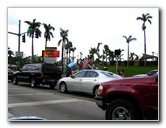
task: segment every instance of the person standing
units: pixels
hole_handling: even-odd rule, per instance
[[[72,73],[71,69],[67,66],[66,75],[66,77],[69,77]]]
[[[122,69],[120,73],[121,78],[122,77],[125,77],[125,73],[123,69]]]

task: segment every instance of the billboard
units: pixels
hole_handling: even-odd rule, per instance
[[[42,56],[45,57],[59,57],[59,53],[61,53],[57,50],[43,50],[42,52]]]

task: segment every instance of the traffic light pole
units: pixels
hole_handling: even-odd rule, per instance
[[[20,53],[20,39],[21,33],[20,35],[21,27],[21,21],[19,19],[19,27],[18,40],[18,53]]]
[[[18,33],[8,32],[10,34],[17,35],[18,37],[18,54],[20,54],[20,39],[21,35],[26,33],[28,32],[25,32],[21,34],[21,20],[19,20],[19,24],[18,29],[19,27]],[[20,68],[20,62],[18,60],[17,67]]]

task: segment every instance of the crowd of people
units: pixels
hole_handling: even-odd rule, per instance
[[[87,69],[94,69],[93,65],[92,67],[88,62],[88,64],[87,68],[85,68],[83,67],[83,63],[80,63],[76,68],[72,69],[71,68],[67,66],[66,69],[66,77],[68,77],[72,75],[73,74],[74,74],[80,70]],[[122,77],[125,77],[125,73],[123,68],[120,72],[120,70],[116,71],[118,72],[116,73]],[[104,67],[103,71],[104,70],[107,71],[108,69],[108,67]]]
[[[66,77],[68,77],[72,75],[73,74],[74,74],[80,70],[89,69],[99,69],[99,68],[94,66],[94,64],[92,64],[89,60],[85,58],[84,60],[79,63],[79,65],[78,65],[73,61],[69,63],[66,67],[66,71],[65,74],[66,72]],[[116,73],[122,77],[125,77],[125,73],[123,68],[120,72],[120,70],[116,71],[118,72]],[[108,71],[108,67],[104,67],[103,70]]]

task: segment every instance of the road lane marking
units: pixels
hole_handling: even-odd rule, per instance
[[[75,102],[83,101],[84,100],[74,99],[67,99],[63,100],[58,100],[46,101],[32,102],[17,103],[8,104],[8,107],[20,107],[27,106],[25,107],[30,106],[40,105],[53,104],[62,103]]]

